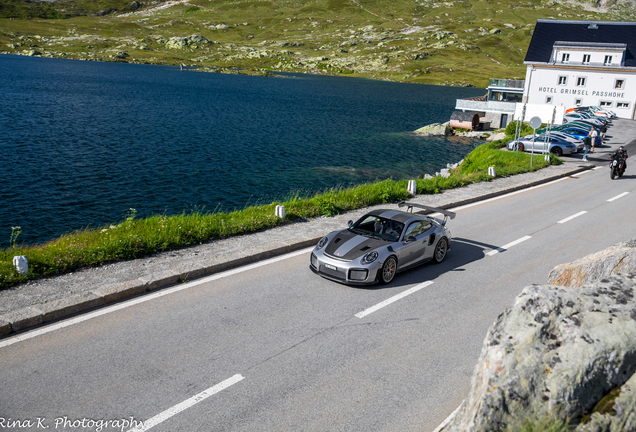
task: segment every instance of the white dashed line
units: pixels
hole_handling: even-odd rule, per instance
[[[613,201],[623,197],[629,194],[629,192],[625,192],[623,193],[618,195],[614,197],[607,200],[608,202],[612,202]]]
[[[493,250],[487,253],[485,255],[492,256],[500,252],[502,252],[508,249],[513,246],[518,244],[531,238],[531,236],[526,236],[524,237],[519,239],[515,241]]]
[[[357,318],[362,318],[390,304],[400,299],[416,292],[432,284],[432,281],[428,281],[407,290],[369,308],[355,315]]]
[[[211,387],[155,416],[149,419],[142,424],[134,428],[127,431],[128,432],[141,432],[146,431],[181,412],[217,393],[244,379],[243,375],[237,374],[216,385]]]
[[[567,222],[575,218],[587,213],[587,211],[582,211],[578,213],[562,220],[558,221],[559,224],[562,224]]]

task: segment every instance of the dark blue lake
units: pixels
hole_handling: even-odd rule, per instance
[[[8,246],[12,226],[20,226],[23,231],[18,240],[29,243],[42,242],[69,231],[119,222],[132,207],[141,217],[157,213],[176,214],[196,208],[228,210],[281,199],[296,193],[304,194],[386,178],[412,178],[435,171],[463,158],[478,144],[475,140],[415,137],[408,133],[430,123],[448,121],[457,98],[485,94],[483,89],[414,85],[351,78],[304,75],[271,78],[184,71],[176,67],[88,62],[0,55],[0,247]]]

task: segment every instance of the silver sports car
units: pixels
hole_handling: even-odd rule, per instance
[[[328,279],[343,283],[361,285],[379,283],[387,284],[392,281],[396,273],[432,260],[437,263],[442,262],[450,248],[451,233],[446,226],[447,218],[455,218],[455,213],[436,208],[402,201],[397,207],[407,207],[407,212],[398,210],[375,210],[368,213],[356,222],[349,221],[349,228],[331,233],[321,239],[312,252],[310,260],[311,270]],[[413,207],[443,214],[444,220],[425,215],[413,213]]]

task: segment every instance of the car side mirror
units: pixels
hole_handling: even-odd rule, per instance
[[[348,225],[349,229],[353,224],[353,221],[351,220],[348,221]]]
[[[408,243],[416,241],[416,237],[412,235],[410,235],[406,237],[405,242],[406,243]]]

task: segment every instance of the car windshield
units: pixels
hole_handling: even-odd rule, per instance
[[[349,228],[354,233],[365,236],[393,242],[398,241],[405,225],[400,222],[376,216],[366,215],[355,223]]]

